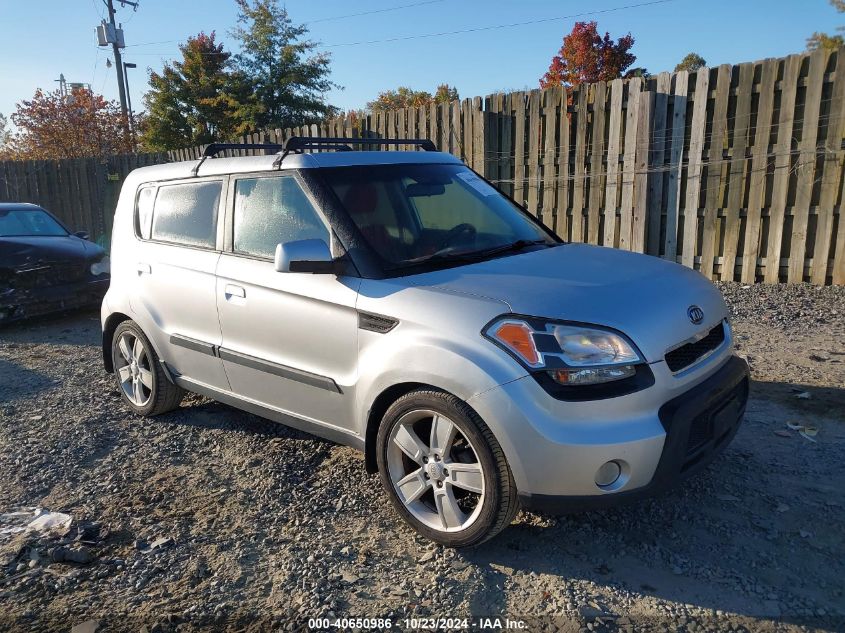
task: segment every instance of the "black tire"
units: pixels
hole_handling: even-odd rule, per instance
[[[156,353],[149,340],[139,326],[134,321],[128,320],[119,324],[114,333],[112,340],[112,359],[119,390],[124,401],[135,413],[145,416],[155,416],[176,409],[180,404],[184,396],[185,392],[182,388],[170,382],[163,369]],[[119,348],[119,341],[124,334],[129,334],[140,342],[143,346],[145,355],[148,360],[146,369],[150,372],[151,381],[148,399],[141,405],[136,404],[126,393],[118,368],[126,364]]]
[[[472,408],[454,395],[442,391],[430,389],[414,391],[403,396],[390,406],[383,418],[377,437],[377,462],[382,482],[397,513],[426,538],[446,546],[458,548],[477,545],[494,537],[511,523],[519,510],[517,489],[502,449],[492,432]],[[484,484],[484,492],[476,506],[480,508],[474,520],[464,529],[449,531],[434,529],[419,519],[409,510],[395,489],[388,460],[388,451],[395,428],[403,420],[421,411],[431,411],[444,416],[454,425],[469,444],[481,467]],[[423,464],[420,470],[425,472],[427,467]],[[426,480],[433,481],[426,473]],[[417,467],[411,462],[410,469]],[[420,503],[426,498],[421,495]]]

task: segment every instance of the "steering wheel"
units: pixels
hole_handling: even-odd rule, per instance
[[[474,238],[477,232],[475,227],[468,223],[461,223],[449,229],[445,236],[441,250],[445,250],[452,246],[453,242],[463,235],[470,239]]]

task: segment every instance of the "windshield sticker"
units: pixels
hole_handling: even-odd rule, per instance
[[[496,194],[497,190],[479,177],[478,175],[471,171],[458,172],[456,175],[473,188],[484,196],[491,196]]]

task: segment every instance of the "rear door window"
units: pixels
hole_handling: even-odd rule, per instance
[[[222,181],[162,185],[155,197],[151,235],[151,239],[203,248],[214,248],[216,243],[217,221]]]
[[[306,239],[321,239],[330,244],[329,230],[293,175],[273,177],[238,179],[235,186],[235,197],[233,239],[233,250],[238,253],[265,258],[273,258],[277,244]]]

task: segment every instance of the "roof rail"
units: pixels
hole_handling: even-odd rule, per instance
[[[191,176],[196,177],[201,166],[206,159],[210,157],[214,157],[222,151],[235,149],[240,150],[263,150],[273,153],[280,153],[284,148],[282,145],[269,143],[211,143],[205,147],[201,157],[191,171]]]
[[[342,151],[352,151],[351,145],[416,145],[427,151],[438,151],[435,145],[430,139],[398,139],[334,137],[308,137],[292,136],[284,143],[284,149],[273,163],[273,168],[280,168],[283,160],[289,153],[301,153],[307,149],[318,149]]]
[[[416,145],[427,151],[437,151],[435,144],[428,139],[364,138],[332,137],[306,137],[292,136],[284,143],[284,153],[300,152],[306,149],[341,149],[346,151],[351,150],[350,145]]]
[[[201,157],[191,171],[192,176],[196,177],[201,166],[207,158],[214,157],[219,153],[226,150],[264,150],[268,153],[280,154],[273,164],[273,168],[279,168],[285,157],[291,153],[300,153],[307,149],[322,149],[340,151],[352,151],[352,145],[387,145],[391,146],[406,145],[415,145],[426,151],[438,151],[435,145],[430,139],[360,138],[328,137],[310,137],[292,136],[282,145],[271,143],[212,143],[206,146]]]
[[[268,143],[211,143],[205,149],[203,153],[203,157],[214,157],[221,151],[233,149],[244,150],[265,150],[270,153],[277,153],[286,148],[280,144]]]

